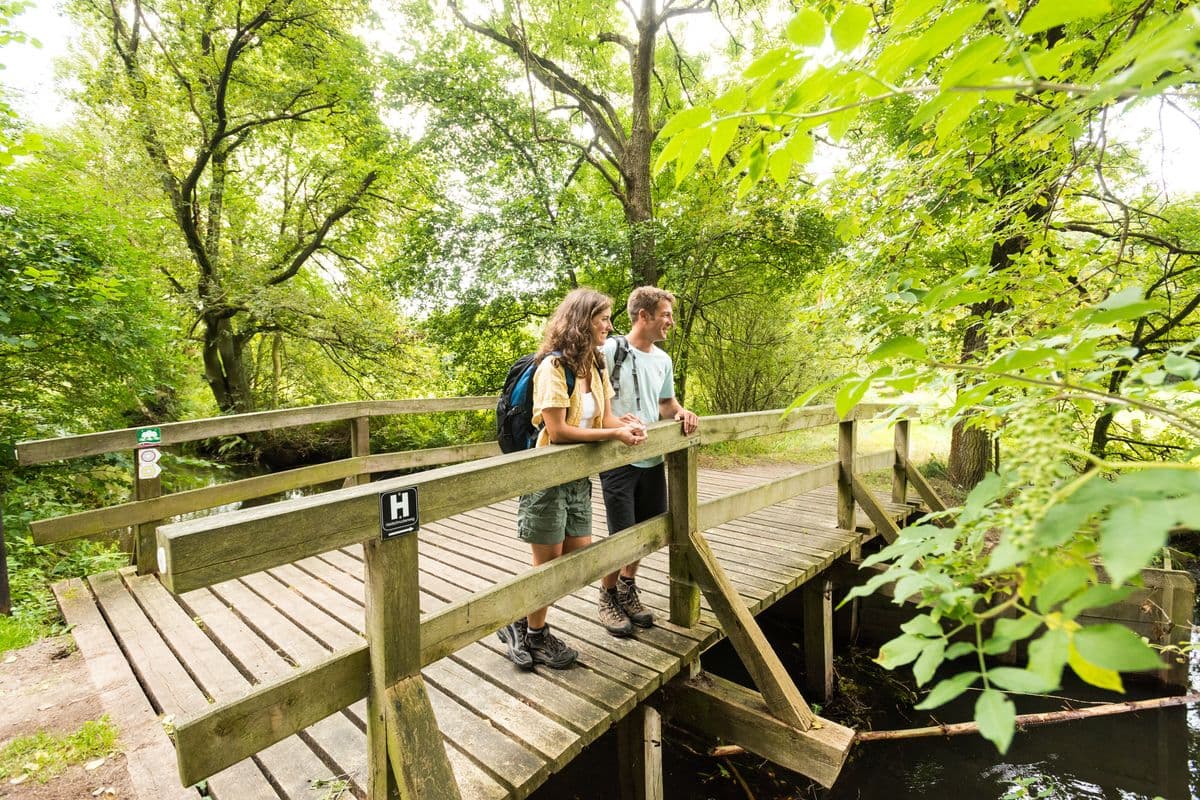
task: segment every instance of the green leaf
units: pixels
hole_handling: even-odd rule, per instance
[[[1096,511],[1088,506],[1069,502],[1053,505],[1034,528],[1034,540],[1037,545],[1044,547],[1056,547],[1070,540]]]
[[[793,162],[790,153],[783,147],[778,147],[771,154],[768,160],[768,171],[775,182],[780,188],[786,187]]]
[[[1081,656],[1072,642],[1068,647],[1068,653],[1067,662],[1075,673],[1084,681],[1094,686],[1119,692],[1124,692],[1122,680],[1118,671],[1096,665]]]
[[[924,16],[936,5],[940,5],[941,0],[899,0],[895,4],[895,10],[891,20],[892,30],[900,33],[912,23]]]
[[[971,654],[976,652],[975,646],[969,642],[956,642],[948,647],[944,655],[944,660],[951,660],[956,659],[964,655]]]
[[[835,45],[844,52],[849,52],[855,49],[861,42],[873,18],[871,11],[866,7],[858,5],[849,5],[842,12],[832,26],[831,33]]]
[[[1042,624],[1042,618],[1034,614],[1025,614],[1018,618],[1000,618],[993,627],[992,638],[1005,640],[1010,643],[1026,639],[1034,633]]]
[[[803,165],[811,161],[814,150],[814,144],[809,132],[802,130],[797,130],[790,135],[785,144],[786,149],[796,163]]]
[[[735,118],[721,120],[715,124],[709,144],[710,159],[714,169],[719,169],[722,160],[728,151],[740,127],[740,119]]]
[[[870,381],[866,378],[845,383],[839,390],[835,398],[835,411],[840,419],[844,419],[849,412],[862,399],[870,385]]]
[[[904,623],[900,626],[901,630],[906,633],[932,638],[940,637],[944,635],[941,626],[926,614],[921,614]]]
[[[992,65],[1009,44],[1006,39],[993,34],[974,41],[957,54],[941,75],[941,83],[943,88],[953,87],[983,69]]]
[[[1054,606],[1071,596],[1083,590],[1094,577],[1091,569],[1081,565],[1076,565],[1068,568],[1057,570],[1044,582],[1037,595],[1037,607],[1041,612],[1046,613],[1052,610]]]
[[[1074,634],[1073,644],[1080,657],[1097,666],[1116,671],[1137,671],[1159,669],[1162,665],[1156,652],[1131,630],[1119,624],[1101,624],[1084,628]]]
[[[956,92],[953,100],[945,108],[942,112],[935,127],[935,134],[939,142],[943,143],[968,119],[970,115],[979,105],[983,97],[983,92]]]
[[[1163,367],[1168,373],[1184,378],[1186,380],[1193,380],[1200,376],[1200,362],[1175,354],[1169,354],[1164,358]]]
[[[1112,581],[1120,585],[1149,565],[1167,541],[1169,531],[1178,521],[1172,501],[1144,500],[1134,496],[1117,499],[1119,504],[1101,524],[1099,551]],[[1114,483],[1112,488],[1117,489],[1120,484]]]
[[[1043,693],[1055,689],[1058,683],[1049,681],[1045,676],[1023,669],[1008,667],[999,667],[988,670],[987,675],[989,681],[1008,691],[1027,693]]]
[[[1015,707],[1010,699],[1001,692],[987,688],[980,696],[975,705],[975,717],[980,733],[994,744],[1001,753],[1005,753],[1010,745],[1015,729]]]
[[[1107,13],[1111,8],[1110,0],[1043,0],[1031,9],[1021,21],[1020,30],[1029,35],[1035,34],[1057,26]]]
[[[891,338],[873,350],[867,357],[867,362],[875,362],[900,357],[904,357],[914,360],[923,361],[926,357],[927,352],[924,344],[910,336],[902,335]]]
[[[1059,629],[1048,631],[1029,645],[1028,669],[1044,678],[1055,686],[1061,684],[1061,673],[1068,660],[1070,639],[1065,630]]]
[[[942,663],[946,647],[945,639],[936,639],[929,642],[914,665],[912,671],[918,687],[922,686],[928,682]]]
[[[706,106],[698,106],[683,110],[673,116],[659,132],[658,138],[664,140],[686,129],[697,128],[711,119],[712,115],[711,109]]]
[[[825,18],[817,11],[810,8],[804,8],[789,23],[786,30],[787,38],[796,45],[802,47],[819,46],[825,41]]]
[[[1062,613],[1065,617],[1073,619],[1085,610],[1112,605],[1123,600],[1133,592],[1134,587],[1128,586],[1113,586],[1106,584],[1096,584],[1065,603],[1062,607]]]
[[[886,669],[892,670],[915,660],[922,652],[929,640],[915,636],[906,634],[891,640],[883,645],[878,656],[875,660]]]
[[[980,675],[975,671],[968,671],[940,681],[930,692],[923,701],[914,707],[918,710],[930,710],[941,706],[959,696],[971,686]]]

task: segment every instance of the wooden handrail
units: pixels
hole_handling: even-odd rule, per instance
[[[207,487],[32,522],[30,527],[35,543],[46,544],[87,536],[127,526],[181,515],[358,475],[468,461],[499,454],[495,441],[474,444],[381,454],[345,459],[247,478]]]
[[[684,438],[675,422],[661,422],[651,427],[647,441],[633,449],[615,441],[594,445],[566,445],[545,450],[520,452],[438,469],[415,475],[162,526],[157,532],[159,570],[167,587],[179,593],[288,563],[335,548],[362,542],[378,534],[380,492],[416,485],[421,493],[419,507],[422,524],[532,491],[593,474],[638,460],[683,449],[703,440],[704,433]],[[775,433],[829,423],[831,408],[815,407],[783,416],[778,411],[705,418],[701,428],[710,428],[709,441],[736,439],[746,432]],[[863,406],[852,412],[852,418],[870,418],[892,409],[886,405]]]
[[[267,431],[281,428],[347,420],[360,417],[457,411],[480,411],[494,408],[497,400],[495,396],[359,401],[258,412],[160,424],[161,446],[177,444],[213,437]],[[136,434],[139,428],[126,429],[17,443],[15,450],[19,466],[134,449],[137,444]]]

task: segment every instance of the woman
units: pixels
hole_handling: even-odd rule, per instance
[[[533,378],[533,425],[542,426],[535,447],[569,443],[619,440],[628,445],[640,444],[646,437],[645,429],[637,420],[621,420],[612,415],[610,400],[613,393],[600,350],[611,329],[612,298],[591,289],[581,288],[569,293],[552,315],[537,354],[539,363]],[[591,482],[587,477],[521,496],[518,511],[518,536],[531,546],[534,567],[587,546],[591,543]],[[547,608],[540,609],[498,631],[501,640],[507,645],[509,658],[522,669],[532,669],[536,663],[560,670],[572,666],[578,653],[551,633],[545,621]],[[574,378],[573,388],[568,390],[567,369]]]

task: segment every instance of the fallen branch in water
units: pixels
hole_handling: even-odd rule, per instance
[[[1069,709],[1053,712],[1019,715],[1015,719],[1016,728],[1020,729],[1074,720],[1191,704],[1200,702],[1200,694],[1194,694],[1100,705],[1079,709]],[[864,731],[856,734],[855,742],[910,739],[937,736],[952,736],[979,733],[978,725],[974,721],[908,729],[881,731]],[[722,757],[746,752],[738,745],[725,745],[712,748],[707,752],[711,756]]]

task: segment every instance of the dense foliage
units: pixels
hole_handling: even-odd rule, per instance
[[[1200,10],[1167,0],[918,0],[719,6],[713,2],[509,4],[246,2],[71,2],[82,35],[65,70],[78,82],[79,115],[30,160],[32,134],[0,103],[0,437],[10,440],[212,414],[358,398],[496,392],[514,357],[534,348],[541,322],[568,289],[591,284],[622,301],[635,284],[659,283],[679,296],[671,349],[685,402],[703,412],[735,412],[830,396],[843,411],[865,397],[914,398],[954,428],[949,477],[971,493],[963,509],[910,530],[871,561],[891,565],[866,588],[887,584],[923,611],[879,657],[889,668],[911,664],[929,709],[979,683],[978,719],[1001,749],[1012,735],[1010,691],[1046,691],[1068,667],[1095,684],[1118,689],[1121,671],[1152,666],[1147,646],[1118,629],[1078,628],[1078,614],[1122,595],[1167,542],[1169,530],[1196,520],[1200,322],[1200,198],[1164,188],[1114,122],[1140,105],[1196,116]],[[43,554],[22,538],[26,521],[126,491],[128,465],[112,459],[61,470],[5,472],[6,517],[18,567],[65,557],[77,570],[96,550]],[[478,415],[375,430],[391,446],[427,446],[486,435]],[[986,657],[1028,641],[1026,667],[993,667]],[[13,4],[0,4],[0,45],[12,37]],[[22,606],[46,604],[32,572]]]

